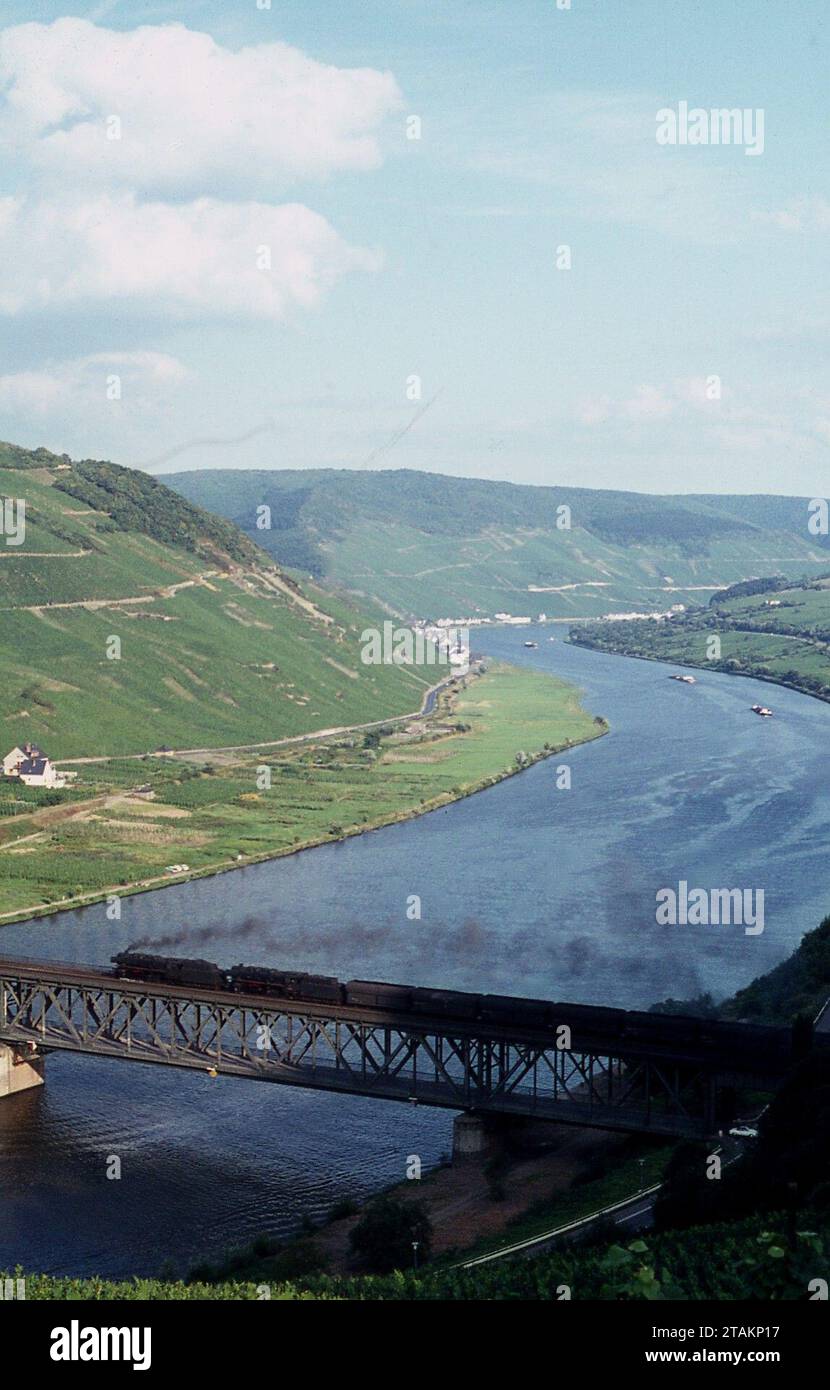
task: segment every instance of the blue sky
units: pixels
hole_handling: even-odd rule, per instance
[[[5,0],[0,38],[0,137],[9,151],[0,192],[0,437],[162,471],[199,467],[407,467],[523,482],[670,491],[763,491],[826,495],[830,430],[828,259],[830,233],[826,101],[830,15],[823,0],[756,1],[574,0],[566,11],[553,0],[273,0],[269,10],[249,0],[64,5],[60,0]],[[679,104],[764,111],[764,153],[752,158],[741,145],[658,146],[655,113]],[[557,268],[559,246],[570,247],[571,269]],[[421,118],[421,139],[406,138],[410,117]]]

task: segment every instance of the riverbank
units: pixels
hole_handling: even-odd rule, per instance
[[[559,1225],[578,1220],[660,1182],[675,1145],[671,1142],[583,1129],[567,1125],[543,1124],[527,1128],[519,1141],[455,1163],[444,1163],[416,1180],[404,1180],[362,1204],[345,1201],[336,1204],[327,1220],[283,1246],[262,1238],[246,1250],[231,1252],[217,1265],[195,1265],[189,1277],[196,1282],[254,1281],[277,1282],[317,1272],[344,1278],[361,1270],[350,1248],[350,1235],[370,1204],[382,1195],[397,1201],[416,1203],[427,1214],[431,1229],[430,1268],[451,1265],[537,1235]]]
[[[830,580],[811,580],[798,585],[763,588],[756,592],[728,591],[716,605],[675,615],[668,620],[603,621],[570,630],[569,641],[576,645],[603,652],[677,664],[749,677],[830,702]],[[774,586],[774,580],[758,582]]]
[[[266,750],[220,750],[139,761],[115,760],[82,769],[73,801],[0,821],[0,924],[12,922],[213,875],[337,841],[436,810],[526,769],[537,761],[602,735],[609,726],[583,709],[576,689],[548,674],[489,662],[487,667],[438,693],[433,711],[398,728],[393,724],[338,733]]]

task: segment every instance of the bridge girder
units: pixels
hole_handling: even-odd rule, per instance
[[[364,1012],[264,999],[218,997],[101,977],[101,983],[85,984],[40,977],[36,971],[0,971],[0,1039],[7,1042],[36,1042],[42,1049],[67,1051],[449,1108],[532,1117],[601,1128],[679,1136],[703,1135],[713,1130],[717,1077],[700,1066],[577,1046],[558,1047],[554,1039],[536,1041],[472,1032],[471,1028],[386,1017],[367,1019]]]

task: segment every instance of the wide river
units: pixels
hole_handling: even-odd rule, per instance
[[[479,633],[474,643],[492,654],[559,674],[582,688],[587,708],[610,719],[611,734],[444,810],[338,844],[124,901],[121,922],[108,922],[102,905],[1,929],[1,953],[107,964],[111,953],[144,937],[173,954],[203,955],[229,965],[244,959],[326,973],[640,1007],[667,996],[688,997],[706,989],[723,997],[784,958],[830,908],[830,786],[826,772],[830,708],[817,701],[769,685],[699,671],[695,687],[668,681],[670,667],[571,648],[552,627]],[[360,1195],[403,1177],[407,1154],[433,1164],[451,1145],[451,1113],[112,1061],[52,1054],[44,1088],[0,1101],[0,1266],[64,1273],[153,1274],[167,1258],[178,1271],[264,1232],[286,1235],[348,1193]],[[749,936],[738,926],[660,926],[655,919],[655,893],[685,880],[692,887],[765,890],[765,931]],[[771,703],[776,717],[763,721],[749,712],[752,703]],[[105,1176],[109,1155],[122,1158],[121,1181]],[[407,920],[410,894],[421,896],[422,919]],[[568,763],[571,789],[557,789],[557,769]]]

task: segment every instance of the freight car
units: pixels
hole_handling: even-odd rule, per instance
[[[454,991],[437,989],[415,988],[412,992],[411,1012],[416,1015],[475,1020],[480,1016],[481,996],[464,994]]]
[[[410,987],[373,981],[351,980],[343,986],[344,1003],[361,1007],[410,1011],[414,990]]]
[[[755,1057],[759,1064],[776,1063],[809,1050],[811,1037],[782,1030],[771,1037],[770,1030],[750,1023],[722,1021],[498,995],[483,995],[355,979],[343,984],[333,977],[240,964],[227,970],[202,959],[169,958],[143,952],[126,951],[112,957],[114,973],[123,978],[280,999],[372,1009],[423,1019],[434,1018],[553,1033],[564,1024],[571,1028],[571,1045],[576,1051],[624,1043],[630,1047],[664,1047],[680,1054],[687,1048],[700,1049],[704,1055]]]
[[[556,1026],[556,1006],[549,1001],[490,994],[480,998],[478,1016],[483,1021],[501,1024],[510,1024],[515,1023],[527,1028],[548,1028]]]

